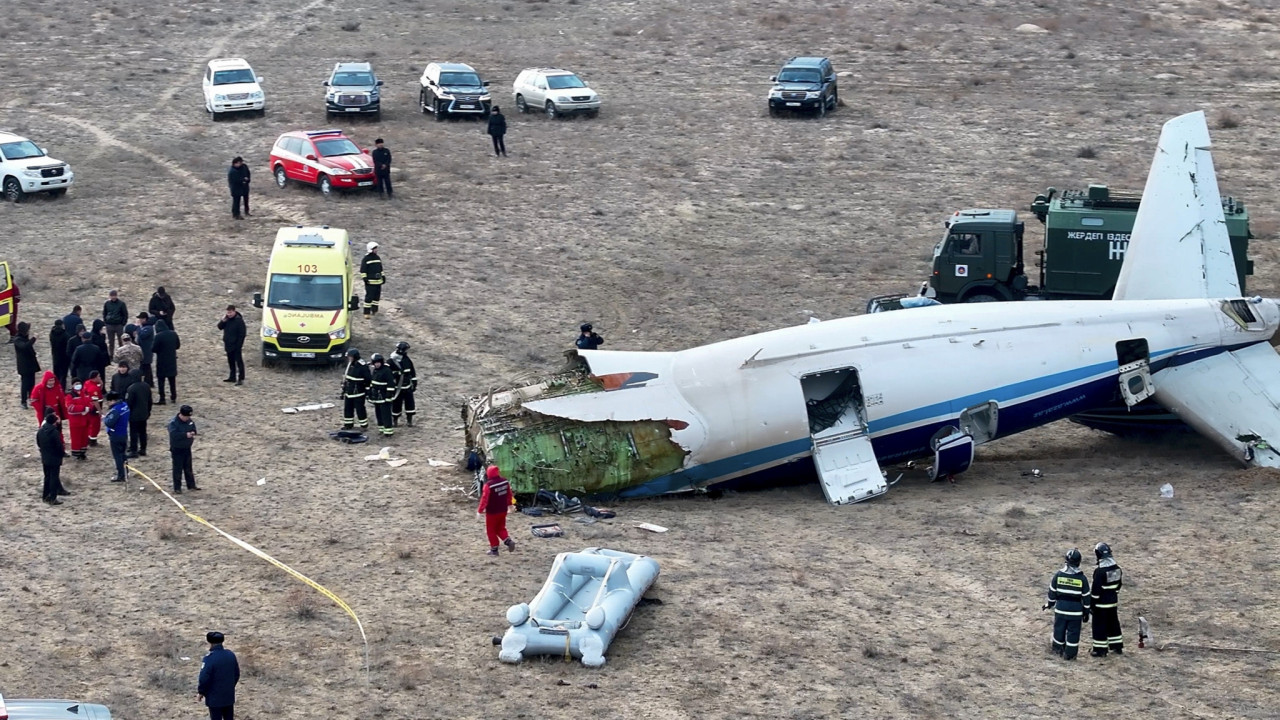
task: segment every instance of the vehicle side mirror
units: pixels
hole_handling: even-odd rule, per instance
[[[489,81],[484,81],[483,83],[482,81],[482,86],[487,87],[491,86]]]
[[[770,79],[771,82],[777,82],[777,76],[771,76]]]
[[[261,293],[253,293],[253,299],[252,303],[254,307],[259,308],[263,308],[263,301]]]
[[[826,77],[826,82],[834,82],[836,78],[837,77],[833,74]]]
[[[326,87],[330,85],[330,82],[326,80],[321,84]]]
[[[264,77],[259,75],[255,76],[256,82],[260,83],[264,82]]]
[[[382,86],[384,85],[384,81],[380,80],[379,79],[376,83],[376,86]]]
[[[313,154],[309,154],[306,156],[306,160],[311,161],[317,161],[317,157]]]
[[[348,306],[348,310],[353,312],[359,309],[359,301],[358,296],[352,295],[349,301]]]
[[[48,149],[44,147],[40,147],[39,149],[43,155],[48,155]]]

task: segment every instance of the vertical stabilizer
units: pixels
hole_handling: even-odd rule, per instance
[[[1240,290],[1210,151],[1210,139],[1203,110],[1170,119],[1163,127],[1114,294],[1114,300],[1135,300],[1240,297]]]

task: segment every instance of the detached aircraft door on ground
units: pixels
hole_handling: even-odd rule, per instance
[[[842,368],[803,376],[801,384],[805,397],[813,446],[813,459],[825,497],[832,504],[848,504],[873,498],[887,492],[887,483],[878,463],[867,432],[863,399],[856,368]]]

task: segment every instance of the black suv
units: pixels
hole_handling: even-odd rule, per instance
[[[777,75],[770,79],[775,84],[770,91],[768,101],[770,115],[777,116],[786,111],[813,111],[820,117],[838,105],[838,92],[836,74],[829,59],[822,57],[791,57],[783,66]]]

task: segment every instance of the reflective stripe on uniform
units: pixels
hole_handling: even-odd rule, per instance
[[[1080,596],[1084,594],[1082,590],[1076,590],[1060,588],[1054,588],[1055,592],[1059,594],[1066,594]]]
[[[1124,640],[1123,639],[1122,635],[1119,636],[1109,637],[1108,640],[1111,644],[1120,643]]]
[[[1108,648],[1108,642],[1104,640],[1093,640],[1092,644],[1094,648]]]
[[[1117,607],[1117,603],[1112,603],[1110,604],[1094,604],[1094,607],[1098,609],[1114,608]]]
[[[1081,616],[1084,614],[1080,611],[1066,611],[1059,609],[1055,607],[1055,613],[1058,614],[1070,616]]]
[[[1073,643],[1068,641],[1064,643],[1066,644],[1065,645],[1069,647],[1077,647],[1079,643]]]

